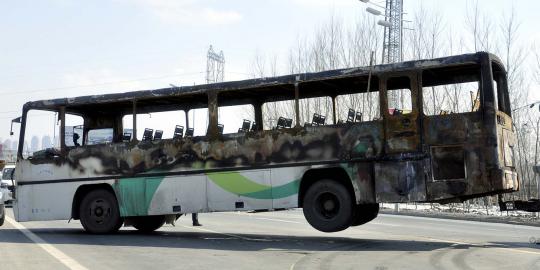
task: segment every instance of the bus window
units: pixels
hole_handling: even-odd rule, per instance
[[[159,134],[162,132],[161,139],[172,139],[177,125],[184,127],[184,131],[186,126],[185,112],[181,110],[175,110],[177,111],[154,112],[151,113],[137,114],[137,140],[142,141],[145,129],[152,129],[152,140],[156,137],[156,133]],[[124,142],[131,140],[133,132],[133,115],[129,114],[124,116],[122,120]]]
[[[401,115],[410,114],[412,111],[412,99],[410,85],[410,79],[407,77],[397,77],[393,78],[389,78],[387,82],[387,96],[388,102],[387,107],[390,115]]]
[[[315,98],[307,98],[299,100],[299,104],[300,124],[304,126],[328,124],[333,124],[333,120],[332,99],[329,97],[317,97]],[[323,119],[318,123],[317,119]]]
[[[90,145],[103,144],[112,143],[113,139],[113,129],[111,128],[103,128],[101,129],[92,129],[88,131],[87,137],[85,145]]]
[[[59,144],[59,137],[60,123],[58,120],[58,115],[56,112],[39,110],[30,110],[27,114],[25,129],[24,145],[22,153],[24,158],[32,157],[35,155],[39,155],[39,153],[43,153],[47,150],[53,152],[60,149]]]
[[[189,127],[194,129],[193,131],[193,135],[191,136],[206,136],[209,122],[208,113],[208,108],[200,108],[198,109],[192,109],[188,111],[188,115]]]
[[[244,132],[250,129],[251,126],[247,127],[247,130],[243,127],[245,119],[251,123],[254,122],[255,117],[254,106],[247,104],[249,105],[245,105],[229,106],[219,107],[218,118],[218,123],[224,125],[223,134],[226,134]]]
[[[379,98],[379,92],[369,92],[365,93],[358,93],[354,94],[342,95],[336,97],[336,107],[338,123],[345,122],[356,122],[371,121],[375,120],[380,119]],[[349,115],[350,111],[352,113]]]
[[[471,73],[463,73],[453,74],[453,78],[447,78],[449,74],[437,69],[430,69],[422,72],[422,95],[423,111],[424,115],[441,115],[455,113],[464,113],[473,111],[477,111],[480,107],[480,91],[479,74]]]
[[[508,91],[507,87],[506,74],[503,67],[501,67],[497,64],[493,62],[492,67],[494,84],[493,87],[495,90],[495,94],[494,96],[496,101],[495,103],[497,106],[497,110],[501,111],[505,113],[509,116],[511,114],[510,107],[510,103]]]
[[[263,118],[263,130],[269,130],[276,129],[278,125],[279,120],[285,118],[287,123],[286,127],[295,125],[295,107],[294,100],[288,100],[284,101],[269,102],[264,103],[262,108]]]
[[[422,87],[423,107],[423,111],[425,115],[441,115],[455,113],[464,113],[478,110],[479,106],[479,100],[478,82],[469,82],[465,83],[459,83],[427,87]]]
[[[76,115],[66,113],[65,118],[66,118],[65,131],[65,145],[69,147],[77,146],[81,146],[83,143],[83,130],[84,120],[82,116]]]

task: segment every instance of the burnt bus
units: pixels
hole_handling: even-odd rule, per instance
[[[14,210],[17,221],[79,219],[89,233],[112,233],[124,225],[147,231],[153,231],[187,213],[226,211],[277,210],[301,207],[308,222],[319,231],[334,232],[369,222],[377,216],[380,202],[456,202],[473,198],[516,191],[519,185],[513,159],[514,136],[505,71],[501,61],[492,54],[481,52],[433,59],[230,82],[28,102],[23,107],[20,132],[19,149],[15,177],[18,182],[15,194]],[[32,118],[46,112],[54,114],[59,136],[57,146],[30,153],[23,152],[23,144],[29,141]],[[177,116],[161,119],[170,130],[158,130],[142,120],[146,115],[181,111]],[[224,111],[240,106],[252,108],[251,120]],[[198,133],[194,111],[202,109],[206,121]],[[279,104],[281,109],[269,112],[270,104]],[[305,102],[322,99],[327,103],[309,103]],[[233,131],[227,129],[233,122],[238,124]],[[81,119],[77,124],[69,122],[73,118]]]

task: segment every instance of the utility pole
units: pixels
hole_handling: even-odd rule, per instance
[[[376,16],[384,16],[384,20],[380,20],[376,23],[384,27],[384,37],[382,55],[382,64],[394,63],[403,61],[403,13],[403,0],[386,0],[384,7],[369,0],[358,0],[361,2],[375,6],[375,8],[368,6],[365,11]],[[404,103],[404,96],[402,91],[397,92],[392,90],[392,93],[388,92],[388,104],[396,106],[400,100],[402,108]],[[394,211],[399,213],[399,204],[395,203],[394,206]],[[383,9],[384,15],[382,13],[379,9]]]
[[[212,45],[210,45],[207,55],[207,59],[206,82],[207,84],[220,82],[224,82],[224,69],[225,61],[223,51],[220,51],[219,54],[214,51]]]
[[[384,36],[382,54],[382,64],[394,63],[403,61],[403,30],[406,29],[412,30],[413,29],[403,27],[403,23],[407,20],[403,20],[403,0],[386,0],[384,7],[369,0],[359,0],[362,2],[374,6],[374,7],[367,6],[366,11],[376,16],[384,16],[384,20],[380,20],[376,23],[384,27]],[[403,92],[399,90],[399,93],[392,91],[388,97],[389,103],[395,106],[399,104],[403,105],[404,101]]]
[[[387,23],[388,21],[387,27],[384,28],[384,37],[382,57],[382,63],[390,63],[401,62],[403,59],[403,52],[402,48],[403,38],[403,0],[386,0],[385,16]]]

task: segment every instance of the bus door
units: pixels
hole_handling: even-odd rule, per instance
[[[418,115],[419,117],[418,106],[418,86],[416,76],[403,75],[403,76],[388,77],[385,81],[383,95],[386,97],[383,97],[384,118],[385,134],[385,152],[388,154],[397,154],[407,152],[415,152],[420,150],[420,137]]]
[[[416,73],[404,73],[395,75],[380,77],[380,90],[381,107],[383,111],[384,125],[384,152],[387,158],[383,161],[375,163],[376,190],[378,202],[397,202],[420,201],[425,200],[426,196],[424,170],[425,160],[416,158],[421,152],[421,136],[419,120],[418,81]]]

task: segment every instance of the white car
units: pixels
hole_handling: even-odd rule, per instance
[[[8,191],[4,196],[3,201],[7,203],[9,203],[13,200],[12,195],[14,191],[15,187],[15,182],[13,178],[13,174],[15,169],[15,165],[7,165],[3,168],[2,172],[0,184],[0,189],[7,189]]]

